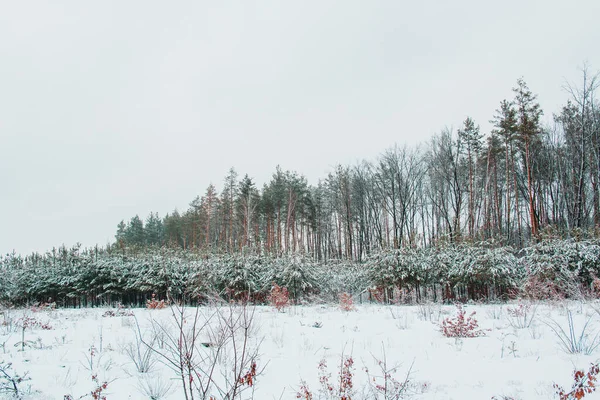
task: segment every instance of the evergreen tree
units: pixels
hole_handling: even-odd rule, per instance
[[[117,226],[117,232],[115,236],[116,242],[118,243],[122,243],[126,240],[127,226],[124,221],[125,220],[121,220],[119,224]]]
[[[178,211],[179,210],[175,210],[169,215],[168,213],[165,217],[163,221],[164,231],[164,239],[166,243],[172,246],[183,246],[182,219]]]
[[[234,224],[235,216],[235,200],[237,192],[237,184],[238,186],[237,178],[238,174],[232,166],[229,171],[225,179],[225,183],[224,188],[221,194],[221,198],[220,202],[222,219],[222,234],[221,241],[223,248],[233,252],[235,248],[236,235],[234,230],[235,226]]]
[[[514,142],[516,137],[517,125],[517,120],[516,111],[513,104],[507,100],[503,100],[500,104],[500,109],[496,113],[492,122],[494,126],[492,133],[500,138],[503,144],[505,153],[505,160],[504,164],[505,170],[505,222],[505,228],[506,236],[510,239],[512,235],[511,214],[512,210],[511,203],[511,196],[514,192],[515,204],[515,219],[519,224],[518,215],[518,192],[516,184],[514,157]]]
[[[205,224],[205,232],[204,236],[205,242],[205,247],[209,248],[218,243],[218,225],[219,217],[218,213],[219,205],[219,198],[215,186],[211,183],[207,189],[205,195],[201,201],[201,206],[206,219]]]
[[[463,142],[463,147],[466,154],[469,173],[469,201],[468,224],[468,231],[470,236],[473,237],[475,228],[475,224],[474,183],[474,162],[482,148],[482,143],[481,141],[483,136],[480,132],[479,126],[476,126],[473,120],[468,116],[463,125],[458,131],[459,140]]]
[[[145,233],[146,243],[149,245],[154,245],[159,246],[163,244],[164,230],[163,223],[161,219],[159,218],[158,213],[152,213],[152,211],[146,219],[145,228]]]
[[[125,236],[127,244],[140,245],[145,245],[145,237],[144,226],[143,222],[137,214],[136,216],[132,217],[127,227]]]
[[[541,133],[540,120],[542,113],[539,103],[536,102],[536,97],[529,89],[523,79],[517,80],[517,87],[513,88],[515,95],[515,105],[517,113],[517,122],[516,129],[519,139],[523,146],[527,183],[531,233],[533,236],[537,236],[538,230],[538,217],[535,204],[534,193],[534,179],[532,166],[534,157],[531,150]]]

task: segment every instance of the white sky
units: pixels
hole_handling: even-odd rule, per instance
[[[7,1],[0,3],[0,253],[42,251],[63,244],[103,245],[113,240],[117,223],[138,213],[143,219],[152,210],[162,215],[176,208],[182,210],[212,182],[220,191],[225,174],[233,165],[241,176],[247,172],[261,188],[278,166],[303,173],[313,185],[338,163],[353,164],[362,159],[373,159],[391,145],[423,142],[447,125],[458,127],[468,114],[487,132],[492,115],[502,99],[512,97],[511,89],[522,75],[549,117],[568,99],[561,87],[566,80],[578,82],[579,68],[586,60],[594,71],[600,69],[599,1],[506,1],[493,3],[477,0],[404,2],[400,1],[175,1],[47,1]]]

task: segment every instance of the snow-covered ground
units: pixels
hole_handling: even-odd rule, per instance
[[[384,381],[377,360],[386,360],[388,369],[398,366],[387,382],[410,380],[404,398],[425,399],[485,399],[511,397],[517,399],[556,399],[554,383],[570,389],[575,368],[586,369],[600,358],[600,347],[587,354],[569,354],[561,346],[551,327],[558,323],[566,330],[569,312],[573,317],[576,335],[580,333],[587,320],[587,340],[590,344],[600,329],[600,317],[593,303],[537,303],[528,307],[526,317],[517,320],[518,304],[466,305],[467,316],[473,311],[485,335],[472,338],[447,338],[440,331],[441,321],[456,314],[456,307],[448,305],[357,305],[354,311],[343,311],[336,305],[291,306],[281,313],[268,306],[255,307],[249,347],[259,346],[258,372],[253,388],[244,392],[242,398],[267,399],[294,399],[304,381],[316,399],[320,398],[319,363],[325,359],[332,386],[337,386],[340,363],[348,357],[353,359],[353,399],[374,399],[373,385]],[[174,321],[170,308],[159,310],[133,309],[134,316],[103,316],[108,309],[66,309],[33,311],[29,309],[11,309],[2,311],[0,318],[0,359],[10,374],[26,374],[29,379],[18,384],[27,399],[63,399],[68,393],[74,398],[92,398],[90,394],[97,386],[91,379],[94,373],[99,383],[109,382],[102,394],[109,399],[147,399],[149,390],[163,391],[163,399],[184,399],[180,378],[157,357],[149,372],[139,374],[127,350],[139,332],[150,342],[156,326],[167,326]],[[25,330],[22,344],[22,320],[33,316]],[[210,338],[201,332],[200,341],[210,342]],[[201,317],[212,312],[210,308],[202,308]],[[165,346],[158,340],[153,343],[159,350]],[[597,392],[585,398],[600,398]],[[218,365],[226,362],[223,356]],[[188,313],[186,324],[192,319]]]

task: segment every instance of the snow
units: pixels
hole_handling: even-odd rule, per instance
[[[470,338],[445,338],[440,331],[442,319],[455,316],[456,306],[435,304],[413,305],[388,305],[372,304],[356,305],[355,311],[342,311],[338,305],[312,305],[287,307],[282,313],[269,306],[256,306],[250,338],[253,344],[259,345],[258,375],[252,391],[245,391],[242,398],[268,399],[294,399],[303,381],[308,385],[315,399],[319,398],[319,362],[326,360],[332,383],[336,383],[342,356],[354,359],[353,379],[354,399],[373,399],[366,368],[371,377],[381,375],[376,360],[386,359],[388,367],[399,366],[393,377],[402,382],[410,371],[410,386],[405,398],[424,399],[488,399],[505,396],[517,399],[557,399],[553,383],[571,389],[574,368],[587,370],[590,364],[599,360],[600,348],[589,354],[567,354],[559,344],[559,339],[548,325],[555,322],[566,328],[568,310],[573,314],[576,334],[581,331],[586,321],[590,320],[587,341],[593,341],[600,328],[597,304],[592,302],[545,302],[530,306],[534,316],[530,326],[520,329],[507,310],[517,308],[517,304],[472,304],[464,306],[468,315],[473,311],[485,336]],[[31,379],[19,384],[27,399],[61,399],[69,393],[76,399],[93,391],[92,369],[101,382],[109,382],[104,393],[108,399],[144,399],[142,385],[162,385],[170,388],[167,399],[183,399],[181,384],[174,372],[158,361],[148,373],[139,373],[125,351],[128,344],[134,341],[138,325],[147,338],[155,321],[169,323],[173,319],[170,308],[159,310],[133,309],[134,316],[102,317],[107,308],[58,310],[5,309],[0,317],[0,362],[12,362],[12,371],[23,375],[26,371]],[[20,320],[27,315],[52,326],[48,331],[39,325],[25,329],[26,346],[22,352]],[[210,307],[202,307],[201,316],[210,313]],[[91,346],[95,348],[95,357],[90,359]],[[585,398],[600,398],[597,392]],[[211,339],[201,334],[202,341]]]

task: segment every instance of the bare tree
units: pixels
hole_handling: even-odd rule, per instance
[[[582,78],[581,86],[575,86],[567,81],[562,88],[571,96],[569,102],[563,109],[558,119],[562,123],[567,145],[571,147],[571,152],[575,155],[573,168],[574,198],[572,203],[573,207],[572,211],[575,227],[583,227],[586,213],[585,196],[585,190],[586,170],[590,170],[589,175],[592,190],[593,202],[593,214],[594,224],[600,224],[600,189],[598,185],[600,177],[600,149],[599,144],[600,129],[598,117],[597,101],[595,97],[596,90],[600,85],[600,73],[591,74],[588,65],[584,64],[581,70]]]

